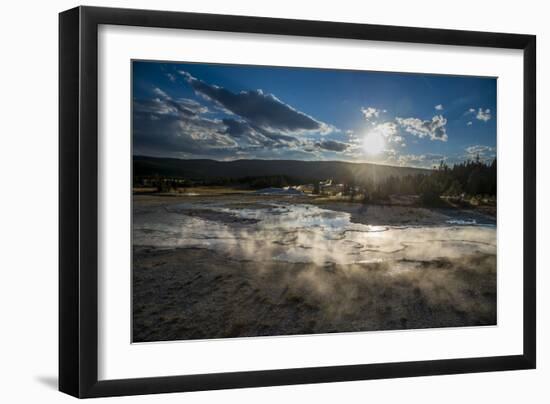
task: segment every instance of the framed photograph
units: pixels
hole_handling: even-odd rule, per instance
[[[535,209],[535,36],[525,35],[157,11],[80,7],[60,13],[60,147],[59,390],[81,398],[524,369],[536,368]]]

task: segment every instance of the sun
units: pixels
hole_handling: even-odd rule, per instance
[[[385,146],[385,141],[384,137],[380,132],[376,131],[369,131],[363,139],[363,146],[364,152],[368,155],[378,155],[384,150]]]

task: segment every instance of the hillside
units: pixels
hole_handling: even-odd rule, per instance
[[[285,176],[306,183],[328,179],[333,179],[339,182],[351,182],[362,183],[368,181],[376,182],[383,181],[390,176],[401,177],[408,175],[429,174],[430,170],[406,167],[387,166],[367,163],[353,163],[338,161],[311,161],[289,160],[250,160],[220,161],[205,159],[190,159],[158,158],[142,156],[133,156],[133,173],[135,177],[142,177],[157,176],[183,178],[192,180],[241,179],[246,177]]]

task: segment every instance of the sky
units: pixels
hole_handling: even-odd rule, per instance
[[[468,159],[492,160],[496,154],[496,79],[479,77],[280,67],[144,61],[132,61],[132,105],[133,155],[194,159],[205,158],[219,160],[258,159],[334,160],[429,168],[443,161],[450,166]]]

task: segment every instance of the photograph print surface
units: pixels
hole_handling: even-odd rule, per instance
[[[282,67],[143,61],[132,61],[132,342],[142,342],[270,336],[497,325],[496,211],[497,173],[496,146],[497,78]]]

